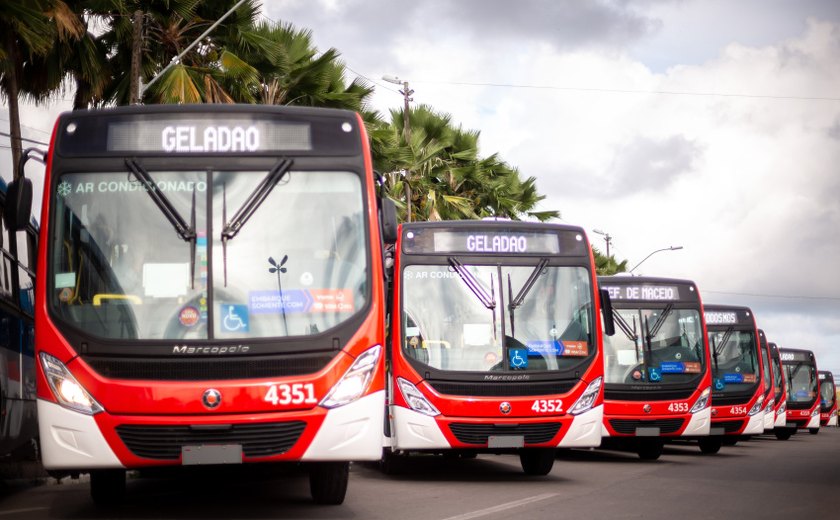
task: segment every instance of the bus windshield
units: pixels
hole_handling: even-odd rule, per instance
[[[50,306],[55,314],[64,322],[97,337],[122,340],[258,338],[310,335],[331,329],[361,309],[368,302],[367,261],[361,180],[355,173],[328,171],[285,171],[274,188],[255,205],[247,222],[237,221],[237,234],[222,241],[222,229],[262,190],[267,171],[204,171],[149,171],[150,185],[127,172],[65,173],[55,183],[55,206],[52,213],[49,273]],[[148,189],[158,190],[168,201],[168,210],[148,194]],[[190,229],[178,232],[178,218]]]
[[[835,385],[833,380],[823,379],[820,384],[821,407],[828,411],[833,406],[836,400]]]
[[[818,383],[816,367],[809,363],[799,362],[786,362],[784,365],[788,386],[788,403],[812,403],[815,399],[817,395]]]
[[[776,400],[780,399],[783,391],[782,370],[780,360],[777,356],[771,356],[773,372],[774,388],[774,395]]]
[[[693,380],[705,371],[703,333],[699,309],[661,309],[645,308],[621,309],[613,307],[616,320],[623,320],[628,330],[623,327],[613,336],[604,337],[606,383],[623,384],[664,384],[683,383]],[[648,329],[653,333],[648,343],[646,339]]]
[[[712,352],[714,385],[716,391],[725,393],[742,391],[753,387],[758,381],[760,376],[759,355],[754,333],[750,331],[735,330],[731,327],[723,331],[709,331],[709,341]]]
[[[439,370],[475,372],[496,371],[554,371],[567,369],[594,355],[596,349],[593,329],[590,273],[583,267],[554,267],[479,265],[458,265],[457,270],[443,265],[411,265],[403,270],[402,298],[404,333],[402,346],[405,355]],[[509,305],[520,293],[522,298],[519,306]],[[473,288],[468,280],[479,285]]]

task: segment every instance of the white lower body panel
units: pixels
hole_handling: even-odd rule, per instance
[[[329,410],[324,421],[301,459],[305,461],[347,461],[380,460],[382,453],[382,433],[384,425],[385,401],[385,390],[363,397],[349,404]]]
[[[600,405],[586,412],[576,416],[563,437],[558,447],[564,448],[579,447],[598,447],[601,443],[603,424],[603,416],[604,406]]]
[[[104,468],[120,468],[124,467],[108,444],[93,417],[67,409],[57,404],[39,399],[37,405],[43,466],[48,470],[84,470]]]
[[[706,408],[693,414],[692,415],[688,425],[681,435],[682,436],[707,436],[710,434],[711,422],[711,407],[706,407]]]
[[[820,418],[819,413],[811,418],[807,424],[806,428],[819,428],[820,426]]]
[[[786,423],[786,412],[783,412],[776,414],[774,425],[774,429],[776,427],[785,427]]]
[[[830,417],[827,423],[827,426],[837,426],[838,424],[838,418],[836,414]]]
[[[764,416],[764,430],[766,431],[774,429],[775,417],[775,412],[771,409],[765,411]]]
[[[447,440],[437,422],[433,417],[399,406],[394,405],[390,407],[393,418],[392,443],[393,449],[407,450],[452,449],[451,445]]]
[[[749,417],[748,418],[748,422],[742,434],[743,435],[751,435],[762,434],[764,431],[764,414],[765,413],[761,412]]]

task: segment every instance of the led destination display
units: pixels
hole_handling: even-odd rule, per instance
[[[417,228],[406,231],[404,235],[403,248],[406,253],[435,253],[472,254],[480,255],[489,254],[503,254],[578,255],[586,252],[586,246],[581,234],[575,232],[550,230],[543,232],[529,230],[484,228],[480,229],[459,229]]]

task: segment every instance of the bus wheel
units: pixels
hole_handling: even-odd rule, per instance
[[[819,428],[809,428],[809,433],[813,435],[817,435],[819,432]]]
[[[699,446],[702,454],[715,454],[719,452],[721,448],[722,444],[721,439],[712,437],[707,438],[703,438],[699,440]]]
[[[547,475],[551,470],[553,466],[555,457],[555,449],[551,448],[531,448],[519,450],[520,460],[523,470],[527,475],[540,476]]]
[[[125,495],[126,487],[126,471],[121,469],[105,469],[101,470],[95,470],[90,472],[90,489],[93,502],[98,505],[105,506],[121,503]]]
[[[661,455],[663,451],[663,442],[658,439],[640,439],[637,451],[639,457],[644,460],[657,460]]]
[[[793,433],[787,430],[782,430],[776,429],[775,434],[776,438],[779,440],[788,440],[791,436],[792,434]]]
[[[349,462],[320,462],[311,464],[309,469],[310,491],[313,499],[316,503],[324,505],[338,505],[342,504],[345,498],[349,477]]]

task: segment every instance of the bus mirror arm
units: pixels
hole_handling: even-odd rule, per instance
[[[380,210],[381,228],[383,237],[383,241],[387,244],[393,244],[397,241],[398,235],[398,230],[396,206],[393,200],[386,196],[380,198]]]
[[[601,309],[603,317],[604,327],[604,333],[608,336],[613,336],[615,333],[615,324],[614,319],[615,315],[612,307],[611,298],[607,289],[600,289],[599,291],[601,303]]]

